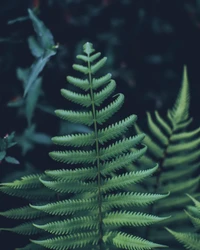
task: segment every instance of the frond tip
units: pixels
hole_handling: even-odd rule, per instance
[[[113,239],[113,243],[116,247],[124,249],[137,250],[143,250],[156,248],[161,247],[159,248],[167,247],[167,246],[159,244],[157,244],[139,237],[133,236],[125,233],[119,232]]]
[[[168,228],[165,229],[174,236],[178,241],[184,245],[186,249],[193,250],[199,250],[200,242],[200,235],[193,233],[184,233],[176,232],[172,230],[171,230]]]

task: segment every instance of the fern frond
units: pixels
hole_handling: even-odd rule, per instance
[[[178,132],[177,131],[179,132],[180,130],[184,130],[192,123],[193,119],[194,118],[191,118],[185,121],[186,122],[182,122],[180,123],[175,125],[174,128],[174,132]]]
[[[78,71],[82,73],[87,74],[89,73],[89,71],[88,67],[83,66],[79,64],[73,64],[72,66],[74,70]]]
[[[173,144],[168,147],[167,152],[168,154],[172,154],[187,153],[189,151],[194,150],[200,146],[200,138],[198,138],[191,140],[184,144]],[[187,152],[184,152],[185,151]]]
[[[116,87],[116,84],[114,80],[111,80],[109,84],[103,89],[100,92],[94,93],[94,102],[96,106],[100,106],[103,102],[106,99],[113,93]]]
[[[79,123],[90,126],[93,123],[92,112],[77,112],[69,110],[70,111],[62,110],[56,110],[55,112],[57,116],[65,120],[67,120],[73,123]]]
[[[46,214],[42,212],[34,209],[29,206],[26,206],[24,207],[13,209],[8,210],[4,212],[0,212],[0,215],[8,218],[15,219],[33,219],[43,216],[41,215],[45,215]]]
[[[64,245],[66,247],[63,249],[79,248],[83,248],[81,247],[88,246],[97,245],[98,241],[98,232],[96,231],[92,231],[94,232],[84,233],[79,233],[66,236],[57,237],[45,240],[30,240],[36,244],[43,246],[49,249],[62,250]],[[76,239],[76,241],[73,240]]]
[[[188,181],[177,183],[170,183],[161,188],[162,191],[165,192],[169,192],[170,190],[170,193],[180,192],[182,193],[186,190],[194,189],[198,186],[200,177],[195,177],[197,178],[186,180]]]
[[[168,136],[171,135],[172,131],[172,129],[166,121],[161,117],[157,111],[155,111],[155,117],[158,124],[158,126],[160,126],[165,132]]]
[[[111,79],[112,75],[109,73],[99,78],[93,78],[92,82],[93,84],[92,88],[95,90],[99,88],[108,83]]]
[[[30,207],[31,207],[38,210],[52,215],[56,215],[61,216],[75,213],[76,212],[88,210],[91,211],[95,209],[97,209],[98,205],[97,202],[97,198],[94,198],[90,199],[69,199],[61,201],[50,203],[49,203],[45,205],[30,205]]]
[[[189,201],[189,198],[186,196],[180,197],[178,200],[176,196],[171,196],[173,197],[170,197],[166,200],[162,202],[159,202],[156,207],[157,212],[158,211],[162,211],[161,210],[164,212],[164,210],[169,210],[169,209],[174,207],[176,208],[180,208],[187,205]],[[193,194],[194,197],[199,198],[200,196],[200,194],[196,193],[198,194]]]
[[[200,242],[200,236],[198,234],[192,233],[179,233],[169,229],[170,228],[166,228],[178,241],[184,245],[186,249],[193,250],[199,250]]]
[[[120,153],[124,153],[129,150],[132,146],[135,146],[139,144],[143,140],[144,136],[144,134],[141,134],[139,135],[125,139],[121,140],[118,141],[113,144],[112,144],[108,147],[101,150],[100,151],[100,159],[103,160],[107,160],[111,158],[112,158]]]
[[[152,134],[156,137],[158,137],[160,141],[164,146],[168,144],[168,139],[165,135],[160,129],[158,125],[156,125],[156,124],[152,119],[152,117],[148,111],[147,113],[147,122],[150,130]]]
[[[143,179],[149,176],[155,172],[158,168],[158,165],[154,167],[154,168],[146,170],[140,171],[136,171],[128,173],[118,176],[112,177],[114,178],[109,178],[105,181],[104,182],[102,188],[102,192],[105,193],[109,191],[116,190],[121,188],[125,188],[128,184],[129,185],[141,182]]]
[[[91,105],[91,101],[90,96],[89,94],[84,95],[82,94],[78,94],[74,92],[64,89],[61,89],[61,92],[62,96],[71,101],[78,104],[82,105],[84,107],[89,107]]]
[[[4,193],[9,195],[18,197],[32,200],[44,200],[51,199],[55,197],[56,193],[55,193],[51,190],[48,189],[43,186],[42,187],[42,183],[41,183],[41,187],[39,187],[36,189],[14,189],[9,187],[11,186],[4,186],[0,187],[0,191]]]
[[[53,222],[42,225],[38,225],[34,223],[33,225],[37,228],[41,229],[53,234],[60,235],[67,234],[78,231],[79,229],[83,230],[87,229],[92,230],[98,229],[98,217],[96,216],[85,216],[81,217],[76,217],[71,219],[58,221]]]
[[[156,143],[155,142],[147,133],[145,133],[146,137],[145,135],[144,141],[143,141],[148,148],[149,153],[158,158],[161,158],[163,155],[163,151],[161,147]],[[143,133],[143,131],[136,125],[138,124],[134,124],[135,129],[138,134]]]
[[[191,233],[191,232],[186,233],[184,232],[177,232],[168,228],[166,228],[179,242],[183,244],[186,249],[188,249],[195,250],[199,248],[200,244],[200,234],[195,233],[200,229],[200,202],[194,197],[190,195],[186,195],[194,202],[194,206],[188,206],[187,208],[187,212],[185,209],[185,213],[189,218],[194,226],[196,230]]]
[[[193,215],[186,211],[185,212],[186,214],[189,218],[197,231],[198,230],[200,229],[200,211],[197,210],[199,216],[198,217],[194,216]]]
[[[107,57],[105,57],[101,59],[90,67],[92,68],[90,69],[92,74],[95,74],[98,70],[104,66],[107,60]]]
[[[103,223],[106,225],[113,226],[122,226],[126,225],[133,226],[144,226],[156,223],[157,222],[159,222],[168,218],[169,217],[163,217],[163,218],[156,216],[151,215],[139,212],[135,212],[125,211],[121,212],[115,211],[117,212],[112,212],[106,213],[104,219],[103,218]]]
[[[114,124],[106,124],[106,128],[101,126],[111,118],[122,107],[124,100],[124,94],[115,94],[113,99],[102,107],[106,99],[110,98],[116,87],[115,81],[111,79],[111,73],[99,78],[94,78],[96,72],[105,65],[107,58],[100,58],[100,53],[95,53],[92,43],[86,43],[83,47],[84,55],[76,56],[83,64],[74,64],[72,68],[84,74],[86,79],[76,78],[72,76],[67,77],[67,81],[87,93],[84,94],[71,91],[62,89],[61,93],[66,99],[86,108],[82,111],[64,110],[60,109],[55,111],[56,115],[62,119],[72,122],[92,126],[89,133],[82,133],[63,136],[57,136],[52,139],[57,145],[73,147],[64,151],[54,151],[49,153],[50,157],[56,161],[71,165],[61,170],[48,170],[42,175],[36,177],[35,182],[27,180],[4,184],[0,189],[13,195],[20,195],[30,199],[34,196],[37,200],[42,194],[43,200],[41,204],[32,201],[30,207],[5,212],[1,215],[12,216],[16,212],[15,218],[21,218],[23,212],[27,212],[27,218],[37,218],[41,222],[31,221],[16,231],[39,232],[38,239],[31,240],[32,244],[26,247],[41,246],[48,249],[63,250],[71,249],[94,250],[99,249],[114,250],[118,248],[123,249],[133,249],[137,250],[164,247],[133,235],[129,235],[124,232],[130,231],[130,227],[145,226],[160,222],[166,218],[138,211],[140,206],[146,206],[170,194],[156,194],[145,192],[139,192],[136,184],[155,173],[157,174],[158,166],[154,164],[138,171],[133,166],[131,170],[130,164],[134,163],[145,154],[147,147],[142,144],[145,134],[135,135],[130,135],[126,138],[124,133],[136,122],[136,116],[132,115]],[[160,130],[159,135],[166,141]],[[48,200],[49,196],[53,198],[50,203]],[[147,178],[147,185],[152,178]],[[166,124],[162,121],[162,125],[166,128]],[[74,150],[77,146],[81,150]],[[134,192],[130,191],[134,187]],[[46,220],[49,216],[50,221]]]
[[[67,76],[67,81],[77,87],[78,87],[83,90],[86,91],[90,88],[88,79],[83,79],[85,80],[78,78],[76,78],[72,76]]]
[[[101,54],[102,53],[98,52],[94,54],[89,57],[87,58],[89,58],[89,62],[92,62],[99,58]]]
[[[57,136],[52,138],[52,141],[56,144],[64,146],[72,146],[77,147],[88,146],[92,146],[95,142],[95,137],[94,132],[90,133],[80,134],[75,134],[63,136]]]
[[[95,151],[86,151],[75,150],[71,151],[54,151],[49,153],[50,157],[56,161],[60,162],[73,164],[82,163],[92,163],[96,160],[95,156],[96,157]]]
[[[8,183],[1,183],[0,185],[4,187],[8,187],[12,189],[17,189],[32,188],[36,188],[41,186],[41,184],[39,180],[40,177],[44,177],[44,174],[35,174],[37,175],[32,175],[26,176],[21,178],[21,180],[15,180],[14,182]]]
[[[199,156],[199,149],[195,150],[197,151],[192,151],[191,153],[187,152],[187,154],[181,155],[177,155],[176,157],[176,155],[166,159],[164,163],[163,164],[164,167],[169,168],[174,166],[174,165],[178,166],[179,165],[185,164],[186,165],[190,165],[190,164],[195,162],[195,160],[197,160]]]
[[[95,178],[97,175],[97,171],[96,167],[92,167],[90,168],[82,168],[70,170],[67,169],[59,170],[45,171],[45,173],[49,176],[58,180],[65,181],[71,181],[75,180],[78,181],[88,179],[95,179]]]
[[[188,111],[189,109],[189,104],[190,98],[189,91],[189,87],[187,74],[187,70],[185,66],[184,65],[183,76],[183,80],[182,87],[179,92],[178,96],[174,105],[171,111],[170,110],[170,114],[173,120],[171,121],[178,124],[178,123],[187,119],[189,115]]]
[[[119,193],[115,195],[111,194],[112,195],[106,195],[103,199],[102,207],[106,209],[107,208],[117,208],[131,206],[146,206],[151,204],[158,200],[162,199],[168,196],[170,194],[157,194],[141,193],[126,192],[122,193]]]
[[[136,250],[142,250],[151,249],[159,247],[167,247],[164,245],[162,245],[151,242],[142,238],[130,235],[125,233],[119,232],[113,239],[113,244],[119,248],[125,249]]]
[[[171,139],[172,143],[174,143],[180,140],[185,140],[189,139],[190,140],[192,139],[199,134],[200,130],[200,128],[197,128],[197,129],[187,132],[188,131],[184,132],[175,134],[172,135],[170,141]]]
[[[96,192],[97,190],[96,186],[96,182],[84,183],[86,182],[74,182],[76,181],[68,182],[67,183],[64,181],[47,181],[40,179],[41,183],[48,188],[53,190],[59,193],[81,193],[93,190],[93,192]]]
[[[92,62],[99,58],[101,54],[99,51],[98,53],[96,53],[89,57],[84,55],[77,55],[76,58],[79,59],[83,60],[85,62]]]
[[[190,177],[195,171],[196,170],[200,167],[200,163],[198,162],[194,164],[193,163],[191,167],[179,168],[177,168],[177,171],[175,167],[173,171],[166,171],[165,175],[163,175],[160,177],[160,181],[163,182],[165,182],[169,180],[172,181],[177,180],[177,178],[179,178]]]
[[[147,147],[143,147],[145,148],[138,150],[135,152],[124,154],[120,156],[115,158],[115,159],[110,161],[106,161],[101,165],[100,166],[102,170],[101,169],[101,173],[102,175],[106,175],[108,174],[116,171],[125,167],[131,163],[137,160],[142,156],[143,156],[147,149]]]
[[[106,107],[98,111],[97,111],[96,115],[96,119],[98,124],[102,124],[110,118],[115,113],[120,109],[123,104],[124,100],[124,96],[125,95],[119,94],[115,101],[114,101]]]
[[[199,209],[200,209],[200,202],[199,201],[195,199],[195,197],[188,194],[187,195],[193,202],[195,206]]]
[[[23,223],[15,227],[11,228],[0,228],[0,231],[8,231],[23,235],[33,235],[41,233],[41,229],[38,228],[34,226],[34,223],[39,223],[37,224],[45,223],[49,223],[47,222],[52,221],[52,218],[42,218],[44,219],[40,219],[36,220]]]
[[[102,145],[103,144],[108,141],[112,139],[114,139],[125,133],[131,125],[133,125],[137,118],[137,116],[133,115],[132,115],[121,121],[111,125],[105,128],[98,131],[99,141]]]
[[[169,227],[176,229],[184,223],[186,223],[187,217],[185,213],[179,211],[185,207],[189,201],[183,194],[187,192],[196,197],[200,197],[195,193],[199,185],[199,178],[197,175],[198,172],[200,156],[199,151],[200,141],[199,137],[200,127],[189,132],[187,128],[191,123],[193,119],[189,117],[189,103],[190,99],[186,68],[184,68],[182,84],[178,95],[172,109],[168,111],[166,117],[161,117],[156,110],[153,115],[147,112],[147,122],[148,126],[147,131],[143,131],[139,126],[135,125],[135,130],[139,133],[144,132],[146,136],[143,141],[148,146],[147,155],[143,157],[131,167],[135,170],[145,168],[142,166],[152,166],[154,161],[158,162],[159,166],[155,176],[148,179],[148,183],[144,188],[144,185],[137,185],[139,191],[148,190],[161,192],[170,192],[170,197],[167,197],[164,201],[153,204],[150,211],[154,211],[158,212],[160,216],[175,215],[170,218],[159,223],[159,225],[169,225]],[[159,231],[152,227],[151,229],[147,230],[147,234],[150,235],[150,239],[154,239],[155,234],[160,239],[160,243],[164,239],[162,230]],[[130,188],[129,191],[133,191]]]

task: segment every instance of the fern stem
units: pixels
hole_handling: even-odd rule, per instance
[[[159,166],[156,178],[156,183],[154,191],[156,193],[158,190],[160,184],[160,180],[161,176],[164,171],[164,169],[163,165],[165,160],[167,156],[167,150],[170,144],[171,138],[174,132],[174,127],[168,137],[167,143],[164,149],[162,158],[160,160],[159,158],[158,164]],[[145,237],[148,238],[149,236],[150,229],[148,226],[146,230]],[[150,207],[149,212],[151,214],[152,214],[154,209],[154,205],[153,203]]]
[[[92,82],[91,67],[89,59],[89,54],[88,57],[88,63],[89,75],[90,93],[92,106],[92,110],[94,125],[95,140],[96,150],[96,159],[98,174],[98,209],[99,215],[98,213],[99,221],[99,226],[100,240],[99,244],[100,250],[102,249],[102,240],[103,236],[102,227],[102,208],[101,210],[102,204],[101,185],[101,179],[100,164],[99,145],[98,131],[96,117],[96,112],[94,98],[94,94],[92,86],[93,83]]]

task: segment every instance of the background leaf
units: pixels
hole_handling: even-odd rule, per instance
[[[1,151],[0,154],[0,161],[1,161],[5,158],[6,154],[6,151]]]
[[[13,164],[19,164],[20,162],[15,158],[10,156],[6,156],[5,159],[6,162]]]

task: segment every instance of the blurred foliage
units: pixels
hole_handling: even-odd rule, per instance
[[[42,171],[47,168],[52,169],[57,168],[47,156],[52,147],[50,138],[56,134],[61,135],[67,133],[88,132],[86,127],[60,121],[55,118],[54,109],[61,107],[72,109],[77,108],[71,104],[65,104],[64,100],[60,99],[60,89],[66,86],[66,75],[74,75],[71,66],[75,59],[75,55],[80,53],[82,44],[87,41],[91,41],[96,49],[108,57],[106,70],[110,71],[117,82],[118,91],[125,94],[126,100],[123,110],[123,116],[138,113],[140,122],[144,122],[145,111],[157,110],[161,113],[173,104],[180,85],[183,64],[187,65],[191,91],[191,102],[190,113],[194,118],[193,127],[199,126],[200,117],[195,108],[199,106],[200,80],[199,70],[200,50],[200,0],[178,0],[174,1],[148,0],[98,0],[94,1],[80,0],[0,0],[0,75],[1,79],[0,90],[0,104],[1,126],[0,130],[1,144],[5,141],[4,135],[13,135],[12,131],[15,131],[16,146],[6,149],[6,157],[1,148],[0,156],[3,160],[1,164],[1,181],[10,181],[22,175],[29,174]],[[7,152],[21,163],[16,166],[8,163],[15,160],[8,159],[6,163]],[[117,113],[117,119],[122,118]]]
[[[6,135],[2,138],[0,138],[0,165],[4,159],[7,163],[15,164],[19,164],[19,161],[13,157],[9,156],[7,156],[7,149],[15,145],[17,143],[15,142],[14,141],[14,133],[13,131],[10,135]]]

